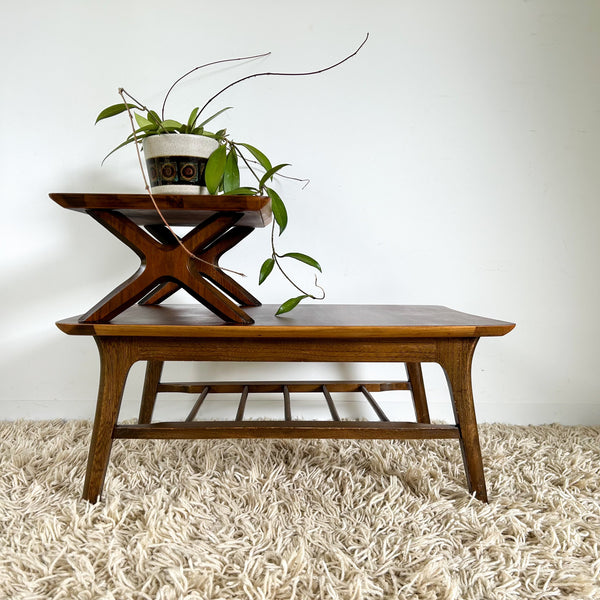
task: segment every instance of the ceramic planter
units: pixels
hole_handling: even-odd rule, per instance
[[[216,140],[204,136],[184,134],[165,134],[147,137],[143,141],[143,146],[150,186],[153,193],[162,194],[209,194],[205,186],[204,173],[208,157],[219,145]]]

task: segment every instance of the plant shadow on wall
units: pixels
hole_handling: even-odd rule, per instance
[[[114,152],[127,145],[134,144],[146,190],[165,224],[169,228],[154,199],[154,194],[193,194],[266,196],[270,198],[274,218],[270,238],[270,256],[261,264],[258,281],[261,285],[276,268],[300,295],[288,299],[279,306],[276,315],[289,312],[305,299],[323,300],[326,295],[315,277],[315,287],[319,290],[318,295],[306,291],[296,283],[284,268],[285,261],[289,259],[303,263],[321,272],[321,267],[317,260],[302,252],[280,253],[277,248],[276,226],[280,237],[288,223],[288,214],[285,204],[277,191],[271,186],[275,177],[299,181],[308,181],[284,175],[280,172],[290,163],[274,163],[254,145],[232,139],[225,128],[213,132],[207,128],[214,120],[232,107],[226,107],[207,117],[202,116],[208,106],[231,87],[256,77],[275,76],[295,77],[315,75],[334,69],[349,60],[361,50],[369,37],[369,33],[356,50],[341,60],[327,67],[305,72],[265,72],[253,73],[230,83],[207,100],[202,107],[193,107],[187,119],[180,121],[166,117],[166,103],[177,83],[200,69],[219,64],[265,57],[271,53],[213,61],[194,68],[177,79],[171,86],[164,97],[160,112],[148,107],[123,88],[118,89],[122,102],[110,106],[101,111],[96,122],[124,113],[129,117],[131,132],[126,139],[110,152],[104,160]],[[243,184],[240,168],[250,178],[251,184]],[[145,153],[147,178],[142,163],[140,148]],[[184,246],[185,251],[197,260],[203,260],[193,256]]]

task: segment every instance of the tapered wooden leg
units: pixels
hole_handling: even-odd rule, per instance
[[[413,402],[416,418],[418,423],[431,423],[422,373],[421,364],[419,363],[406,363],[407,374],[410,385]]]
[[[99,349],[101,366],[99,388],[96,411],[88,458],[87,470],[82,497],[92,503],[96,502],[102,491],[106,470],[112,445],[113,431],[117,420],[126,379],[133,360],[129,350],[130,346],[125,338],[109,338],[95,337]]]
[[[163,368],[163,361],[153,360],[149,360],[147,364],[142,397],[138,421],[141,424],[147,424],[151,422],[157,394],[158,387]]]
[[[439,343],[439,362],[445,371],[449,386],[452,404],[460,436],[459,438],[469,491],[475,493],[475,497],[484,502],[488,502],[480,445],[475,411],[474,407],[471,377],[471,369],[473,354],[478,338],[457,338],[443,341]]]
[[[260,306],[261,302],[251,294],[237,282],[219,268],[219,261],[223,254],[248,236],[254,228],[237,226],[232,228],[226,233],[215,241],[206,251],[203,256],[207,262],[192,261],[190,264],[190,270],[200,276],[205,276],[209,279],[219,288],[242,306]]]
[[[167,281],[151,291],[139,301],[139,305],[158,305],[181,289],[181,286],[175,282]]]
[[[236,304],[219,291],[212,285],[204,280],[195,278],[188,269],[188,272],[181,271],[178,278],[183,288],[195,299],[224,320],[235,323],[246,324],[253,324],[254,320]]]
[[[79,321],[84,323],[105,322],[109,321],[142,298],[160,282],[159,278],[151,271],[147,270],[145,265],[143,264],[135,273],[106,296],[86,313],[79,318]]]

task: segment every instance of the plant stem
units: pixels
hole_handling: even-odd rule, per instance
[[[130,94],[123,88],[119,88],[118,93],[119,91],[119,93],[123,99],[125,104],[127,104],[127,101],[126,101],[124,96],[130,97],[129,98],[138,105],[138,109],[143,111],[148,112],[148,108],[142,103],[140,102]]]
[[[162,120],[165,120],[165,106],[168,98],[171,92],[176,85],[182,80],[194,72],[200,69],[217,64],[236,61],[247,60],[264,57],[270,55],[270,51],[266,53],[252,56],[227,59],[215,61],[198,66],[192,69],[177,79],[171,86],[167,92],[164,98],[161,110],[161,116]]]
[[[352,53],[334,64],[324,68],[312,71],[306,72],[288,73],[290,72],[264,72],[252,74],[237,80],[225,87],[210,98],[199,111],[198,115],[202,113],[211,102],[228,89],[242,82],[255,77],[266,76],[305,76],[319,74],[332,69],[344,63],[357,54],[365,44],[369,37],[369,33],[367,33],[365,38],[358,48]]]
[[[271,256],[278,269],[288,282],[302,294],[316,300],[321,300],[325,298],[325,291],[317,284],[317,278],[315,275],[315,286],[321,290],[322,294],[320,298],[308,293],[298,286],[286,273],[278,259],[283,257],[277,253],[275,246],[275,220],[273,220],[271,232],[271,244],[272,252]],[[228,141],[228,142],[242,159],[252,174],[260,184],[261,179],[255,171],[253,170],[248,161],[240,151],[238,146],[232,141]],[[293,180],[298,178],[289,178]],[[260,191],[262,194],[262,187]]]
[[[305,189],[310,183],[310,179],[306,178],[301,178],[285,175],[279,172],[275,175],[282,178],[299,182],[304,184],[301,189]],[[251,171],[250,167],[248,163],[252,163],[256,165],[261,164],[257,160],[251,159],[244,159],[240,151],[238,153],[243,159],[246,164]],[[256,178],[256,175],[253,171],[253,173]]]
[[[286,278],[291,285],[304,295],[312,299],[317,300],[323,300],[325,297],[325,293],[323,289],[317,283],[317,278],[315,275],[315,285],[320,289],[322,293],[322,297],[317,297],[314,295],[307,292],[298,286],[286,273],[278,260],[281,256],[276,252],[275,245],[275,238],[274,234],[275,228],[275,221],[273,221],[271,235],[272,258],[277,266],[282,275]]]
[[[249,163],[249,162],[239,149],[238,145],[234,143],[236,142],[231,141],[230,144],[235,150],[236,153],[241,157],[243,161],[246,165],[249,170],[259,183],[260,183],[260,178],[252,168]]]

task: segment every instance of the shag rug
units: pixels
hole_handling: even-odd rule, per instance
[[[481,425],[481,434],[490,504],[479,503],[466,492],[461,456],[457,441],[316,441],[294,440],[117,441],[114,445],[102,502],[92,506],[80,499],[91,425],[80,421],[0,422],[0,599],[285,599],[507,599],[600,598],[600,427]]]

